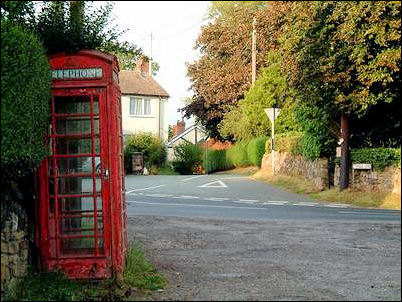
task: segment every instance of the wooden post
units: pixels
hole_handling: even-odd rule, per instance
[[[340,190],[348,189],[349,183],[349,147],[348,140],[349,136],[348,129],[348,120],[346,115],[344,111],[342,111],[341,118],[341,137],[342,141],[341,146],[341,155],[340,178]]]

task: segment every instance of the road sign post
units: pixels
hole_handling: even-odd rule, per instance
[[[266,108],[265,111],[267,115],[271,122],[272,127],[271,128],[271,151],[272,165],[272,169],[274,175],[275,173],[275,154],[274,135],[274,125],[275,119],[279,116],[281,109],[277,108]]]

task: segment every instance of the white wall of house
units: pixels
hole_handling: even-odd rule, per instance
[[[122,117],[123,131],[125,134],[143,132],[151,132],[157,134],[166,142],[168,138],[168,110],[167,105],[168,102],[166,98],[151,97],[147,97],[131,95],[122,95]],[[130,98],[143,99],[141,114],[131,114],[134,112],[130,112]],[[146,106],[145,102],[150,102],[150,112],[145,112],[144,107]]]

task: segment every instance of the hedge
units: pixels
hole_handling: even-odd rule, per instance
[[[394,166],[401,167],[401,148],[362,148],[360,149],[352,149],[350,153],[352,163],[367,163],[372,164],[373,168],[380,171],[385,169],[385,167],[390,166]]]
[[[253,139],[248,143],[247,148],[247,153],[248,159],[250,163],[256,166],[261,167],[261,162],[265,152],[265,144],[267,140],[267,137],[258,137],[254,139]]]
[[[226,150],[210,150],[204,149],[203,161],[203,165],[205,170],[205,172],[210,173],[210,172],[219,171],[230,169],[234,167],[232,162],[227,158],[227,154]]]
[[[26,176],[34,169],[47,154],[47,149],[45,145],[45,132],[50,123],[51,74],[47,56],[41,43],[34,34],[2,19],[1,26],[1,153],[1,166],[7,177],[18,178]]]
[[[187,142],[174,147],[174,151],[175,159],[172,163],[173,168],[175,172],[182,174],[193,174],[196,170],[202,164],[203,160],[203,150],[198,146]]]
[[[247,150],[248,141],[240,141],[228,149],[227,150],[227,160],[231,163],[236,167],[247,166],[249,166],[251,163],[248,157]]]

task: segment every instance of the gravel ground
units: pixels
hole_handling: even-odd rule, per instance
[[[259,222],[194,219],[174,217],[148,216],[132,216],[128,218],[129,236],[131,241],[139,241],[143,246],[149,259],[167,276],[168,284],[164,291],[152,295],[152,300],[201,300],[205,301],[232,300],[364,300],[372,301],[381,300],[401,300],[401,228],[399,223],[377,223],[277,221]]]

